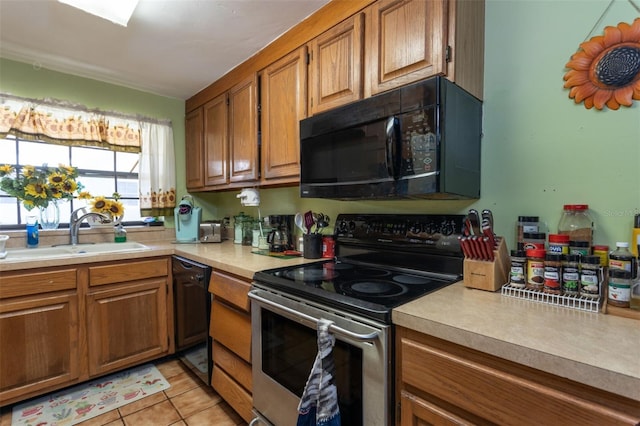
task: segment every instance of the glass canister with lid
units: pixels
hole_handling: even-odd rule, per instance
[[[589,249],[592,245],[593,227],[593,222],[588,212],[589,208],[587,204],[566,204],[564,206],[562,215],[558,225],[558,234],[568,234],[570,241],[583,242],[587,242]]]

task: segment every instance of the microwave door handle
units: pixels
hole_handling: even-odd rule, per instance
[[[253,291],[250,291],[248,295],[251,298],[262,304],[270,307],[277,313],[286,313],[293,316],[295,318],[300,318],[311,322],[317,325],[318,319],[306,314],[273,302],[260,296]],[[336,334],[360,341],[372,341],[377,339],[379,335],[377,331],[367,334],[356,333],[345,329],[334,324],[331,324],[328,329]]]
[[[399,121],[397,117],[393,116],[387,120],[386,127],[386,151],[387,169],[390,177],[396,178],[397,174],[396,172],[397,168],[396,164],[397,160],[397,152],[399,128]]]

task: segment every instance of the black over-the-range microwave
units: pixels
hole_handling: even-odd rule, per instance
[[[436,76],[423,81],[359,101],[301,120],[300,127],[301,197],[313,198],[356,199],[431,198],[444,199],[480,198],[480,169],[482,122],[482,102],[455,84],[440,76]]]

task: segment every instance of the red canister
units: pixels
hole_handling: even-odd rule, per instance
[[[333,258],[335,255],[335,241],[333,237],[334,236],[323,236],[322,241],[322,257],[325,258]]]

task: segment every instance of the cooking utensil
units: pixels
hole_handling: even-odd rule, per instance
[[[302,214],[298,212],[295,216],[294,218],[294,222],[297,227],[301,230],[303,234],[307,234],[307,230],[304,224],[304,218]]]
[[[309,234],[311,233],[311,230],[315,223],[315,222],[312,211],[308,211],[304,213],[304,222],[306,229],[306,233]]]
[[[318,213],[316,219],[316,233],[321,233],[322,229],[327,227],[329,226],[329,222],[330,220],[328,216],[323,214],[324,213]]]

